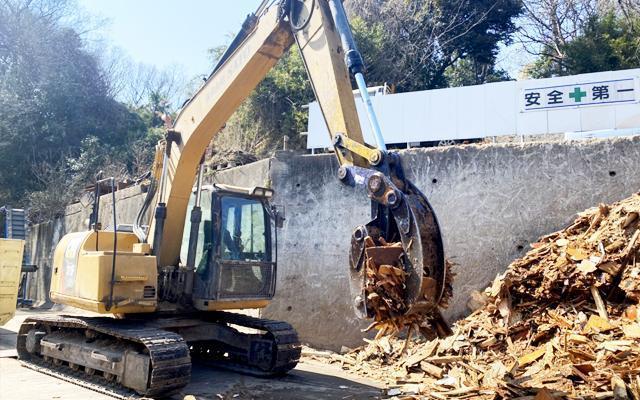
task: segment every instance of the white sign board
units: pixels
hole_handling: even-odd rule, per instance
[[[385,144],[405,144],[411,142],[426,142],[435,143],[442,140],[462,140],[494,136],[513,135],[562,134],[569,132],[581,132],[640,129],[640,69],[630,69],[533,80],[509,81],[470,86],[374,96],[372,102],[380,123]],[[309,107],[307,149],[331,148],[331,140],[318,103],[313,101]],[[365,110],[360,99],[355,99],[364,138],[368,144],[375,144]]]
[[[522,91],[521,102],[521,111],[526,112],[547,109],[588,106],[595,105],[603,105],[619,103],[632,103],[637,101],[637,96],[638,88],[637,79],[632,78],[624,79],[562,85],[525,88]]]

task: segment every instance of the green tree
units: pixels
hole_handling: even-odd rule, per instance
[[[528,74],[535,78],[539,78],[632,68],[640,68],[640,36],[635,28],[639,21],[638,17],[627,18],[608,11],[605,15],[594,15],[586,22],[581,34],[559,48],[564,56],[561,60],[545,55],[538,58],[527,70]]]
[[[453,64],[448,67],[445,71],[445,75],[447,82],[450,87],[456,87],[481,84],[485,83],[505,81],[511,79],[508,73],[501,69],[496,69],[494,65],[481,63],[468,58],[458,60]]]
[[[0,134],[4,143],[2,160],[6,162],[11,158],[22,161],[14,165],[22,165],[26,167],[16,171],[15,180],[3,173],[4,183],[17,190],[19,195],[30,187],[21,185],[29,180],[19,172],[29,169],[30,161],[57,157],[61,147],[79,146],[81,139],[89,133],[105,136],[111,133],[106,129],[107,121],[119,123],[121,118],[117,113],[118,105],[101,95],[107,89],[97,64],[91,56],[82,50],[81,40],[73,30],[55,25],[29,8],[23,8],[13,2],[4,2],[0,7],[0,16],[8,31],[2,38],[3,42],[0,67]]]
[[[110,78],[96,56],[86,49],[81,35],[68,25],[70,8],[66,0],[7,0],[0,3],[0,128],[0,204],[8,203],[32,208],[36,216],[51,217],[61,212],[64,204],[88,183],[100,168],[118,175],[125,175],[133,172],[134,159],[140,159],[139,148],[157,138],[155,127],[161,124],[155,111],[162,111],[165,104],[159,93],[149,92],[149,104],[133,109],[113,99]]]
[[[508,43],[516,28],[514,20],[521,10],[520,0],[474,0],[435,1],[427,0],[414,1],[396,0],[353,0],[348,3],[353,32],[367,67],[368,85],[373,86],[388,83],[398,91],[421,90],[449,85],[449,79],[456,85],[477,83],[508,78],[503,71],[495,71],[494,66],[499,43]],[[214,140],[214,148],[242,150],[256,155],[263,156],[278,148],[284,135],[289,136],[291,148],[303,148],[305,139],[298,134],[306,130],[307,112],[305,105],[314,99],[299,52],[294,47],[280,61],[232,117],[224,129]],[[210,51],[214,59],[219,58],[226,48],[218,46]]]
[[[520,0],[501,0],[497,1],[483,0],[419,0],[415,1],[395,0],[353,0],[348,4],[356,33],[365,33],[357,37],[367,48],[369,36],[365,34],[371,32],[370,38],[379,50],[366,57],[370,68],[369,81],[373,84],[390,83],[400,92],[445,87],[449,85],[446,71],[460,60],[471,60],[476,67],[476,78],[473,83],[481,83],[487,80],[491,74],[500,43],[510,43],[512,35],[517,29],[515,19],[523,11]]]
[[[633,27],[633,21],[618,17],[613,13],[607,13],[605,16],[592,18],[585,27],[584,34],[567,44],[565,48],[566,57],[565,64],[565,69],[567,73],[573,74],[640,67],[640,37]]]

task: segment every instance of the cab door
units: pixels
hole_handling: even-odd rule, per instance
[[[223,194],[216,199],[220,217],[215,234],[218,242],[216,259],[213,263],[214,269],[214,276],[212,282],[212,290],[213,298],[221,300],[264,299],[272,299],[275,288],[275,282],[276,264],[273,258],[271,217],[267,211],[268,203],[263,199],[233,195]]]

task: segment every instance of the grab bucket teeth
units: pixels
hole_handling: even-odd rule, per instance
[[[424,195],[410,183],[406,182],[401,191],[385,176],[377,173],[369,186],[369,196],[377,207],[377,215],[372,221],[365,225],[357,227],[352,235],[350,259],[351,289],[354,307],[361,318],[373,318],[377,321],[399,319],[412,315],[439,318],[438,306],[446,302],[451,294],[451,279],[447,276],[448,271],[444,258],[443,244],[439,225],[433,209]]]

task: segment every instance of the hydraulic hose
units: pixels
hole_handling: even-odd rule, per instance
[[[362,100],[365,105],[369,122],[372,130],[377,147],[384,152],[387,150],[378,120],[373,107],[368,91],[364,75],[365,71],[365,67],[363,59],[357,47],[341,0],[329,0],[329,7],[341,41],[345,54],[345,62],[350,72],[355,78]]]

